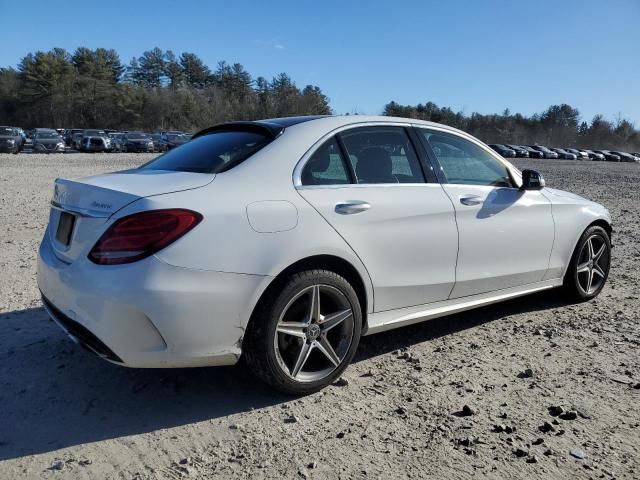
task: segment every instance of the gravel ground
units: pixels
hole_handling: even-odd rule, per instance
[[[125,168],[147,161],[150,155],[0,155],[0,419],[0,478],[308,478],[559,478],[640,478],[640,358],[639,351],[640,218],[639,203],[640,165],[532,160],[516,162],[544,172],[548,185],[574,191],[606,205],[615,220],[613,264],[609,283],[596,301],[568,306],[556,292],[548,292],[362,339],[357,358],[340,383],[300,400],[277,395],[254,380],[244,367],[179,370],[131,370],[105,363],[71,343],[42,310],[36,285],[36,251],[46,224],[54,177],[74,177]]]

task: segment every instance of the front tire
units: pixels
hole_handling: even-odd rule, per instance
[[[596,297],[602,290],[609,275],[611,256],[611,244],[609,235],[605,229],[596,225],[588,228],[583,234],[576,247],[564,279],[564,289],[572,298],[581,301],[586,301]]]
[[[304,395],[318,391],[336,380],[344,371],[352,359],[359,343],[362,326],[362,314],[358,297],[350,283],[335,272],[323,270],[309,270],[291,275],[278,290],[267,296],[259,305],[251,320],[243,344],[243,355],[252,372],[260,379],[275,388],[287,394]]]

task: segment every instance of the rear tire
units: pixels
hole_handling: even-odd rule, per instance
[[[342,277],[334,272],[325,270],[308,270],[292,275],[283,282],[282,286],[262,300],[253,315],[243,342],[243,357],[252,372],[261,380],[285,394],[304,395],[318,391],[336,380],[344,371],[352,359],[358,347],[362,325],[362,316],[359,299],[352,286]]]
[[[586,301],[596,297],[602,290],[609,276],[611,257],[611,244],[609,235],[605,229],[599,226],[590,226],[582,235],[575,249],[565,276],[563,288],[571,298],[580,301]]]

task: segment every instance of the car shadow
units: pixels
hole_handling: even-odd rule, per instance
[[[244,366],[188,369],[129,369],[110,364],[83,350],[69,340],[49,318],[42,307],[0,314],[0,403],[2,410],[0,417],[0,461],[106,439],[111,439],[225,417],[249,410],[263,408],[290,401],[295,398],[279,394],[254,379]],[[535,295],[363,338],[355,362],[359,362],[401,348],[410,346],[473,327],[513,314],[556,307],[564,304],[555,295],[547,293]]]

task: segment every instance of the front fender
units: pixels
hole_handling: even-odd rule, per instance
[[[612,221],[609,211],[602,205],[592,202],[577,195],[559,190],[544,188],[543,193],[552,202],[552,211],[555,227],[555,233],[553,246],[549,261],[549,267],[544,279],[562,278],[565,274],[576,246],[582,235],[589,226],[598,221],[604,221],[611,227]]]

